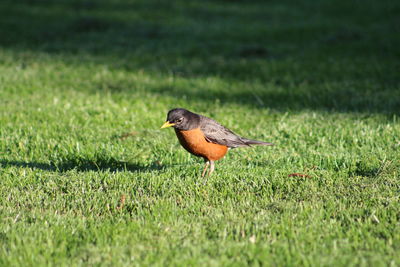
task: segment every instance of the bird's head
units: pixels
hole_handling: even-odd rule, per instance
[[[162,128],[173,127],[178,130],[190,130],[198,127],[199,125],[200,120],[200,116],[185,109],[181,108],[177,108],[170,110],[168,113],[166,122],[160,127]]]

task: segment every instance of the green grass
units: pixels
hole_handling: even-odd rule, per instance
[[[0,266],[244,266],[400,266],[400,77],[400,54],[399,3],[395,1],[251,1],[90,1],[18,1],[4,0],[0,5]],[[180,147],[172,130],[159,130],[169,108],[183,107],[211,117],[245,137],[274,142],[276,146],[231,150],[223,160],[216,162],[216,173],[205,181],[200,177],[203,161],[190,155]],[[303,173],[310,177],[288,177],[293,173]]]

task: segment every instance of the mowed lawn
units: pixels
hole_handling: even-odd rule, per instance
[[[0,4],[0,266],[371,266],[400,266],[400,1],[344,1],[221,1],[92,0],[86,1],[19,1],[3,0]],[[175,107],[183,107],[213,118],[242,136],[275,143],[275,147],[257,147],[231,150],[225,158],[217,162],[215,174],[205,180],[200,177],[203,161],[190,155],[180,147],[172,129],[159,129],[165,120],[167,111]]]

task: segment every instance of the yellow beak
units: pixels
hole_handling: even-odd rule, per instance
[[[175,123],[171,123],[168,121],[166,121],[161,127],[161,129],[173,126],[175,125]]]

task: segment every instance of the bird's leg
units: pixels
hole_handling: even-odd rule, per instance
[[[210,169],[208,173],[208,176],[211,176],[212,172],[213,172],[215,167],[214,163],[215,162],[211,160],[209,161],[210,165]]]
[[[203,168],[202,177],[206,176],[205,175],[206,171],[210,164],[210,161],[206,160],[204,170]]]

